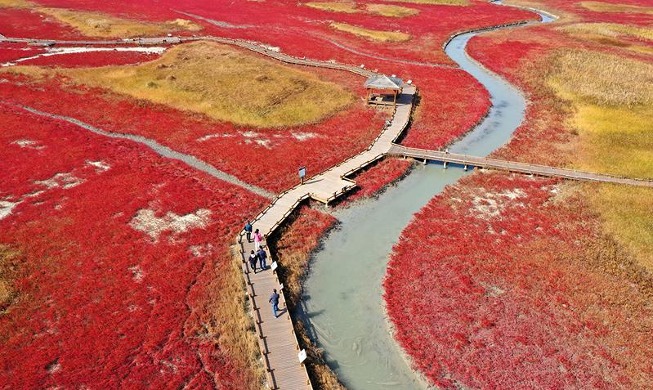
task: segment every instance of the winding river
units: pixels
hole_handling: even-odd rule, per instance
[[[341,225],[325,239],[323,249],[313,257],[311,271],[306,281],[303,299],[307,325],[312,337],[325,352],[328,363],[349,389],[426,389],[429,385],[409,367],[400,348],[392,337],[383,302],[382,281],[392,248],[414,214],[447,185],[454,183],[467,173],[461,169],[443,169],[442,164],[429,164],[417,168],[405,179],[387,191],[377,200],[334,212]],[[460,35],[451,40],[445,49],[446,53],[466,71],[478,80],[490,93],[492,105],[487,117],[466,136],[448,149],[454,152],[485,156],[507,142],[514,131],[523,120],[526,102],[519,90],[468,57],[465,51],[466,42],[479,33],[472,32]],[[553,17],[540,13],[542,22],[552,21]]]

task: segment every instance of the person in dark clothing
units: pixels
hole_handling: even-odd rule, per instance
[[[267,259],[267,254],[263,247],[261,246],[257,252],[257,255],[258,257],[261,270],[265,270],[267,267],[266,261]]]
[[[256,268],[258,257],[254,250],[251,250],[251,253],[249,257],[249,262],[251,267],[255,274],[256,274]]]
[[[244,227],[244,231],[246,232],[246,237],[248,242],[251,242],[251,234],[253,230],[253,227],[249,221],[248,220]]]
[[[280,297],[276,289],[274,289],[272,294],[270,297],[269,301],[272,305],[273,314],[277,319],[277,313],[279,310],[278,306],[279,302],[279,297]]]

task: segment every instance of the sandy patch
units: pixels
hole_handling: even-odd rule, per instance
[[[268,149],[272,148],[270,146],[271,141],[267,139],[257,139],[253,141],[260,146],[262,146]]]
[[[203,142],[207,141],[211,139],[218,138],[228,138],[236,136],[234,134],[224,133],[222,134],[212,134],[206,135],[197,139],[197,142]]]
[[[508,206],[512,206],[523,207],[523,203],[514,201],[527,195],[520,189],[516,189],[514,190],[506,190],[500,193],[488,193],[483,196],[477,196],[473,198],[471,212],[479,218],[486,219],[491,219],[500,216],[502,211]]]
[[[135,282],[140,283],[143,279],[144,275],[143,271],[140,266],[136,265],[136,266],[129,267],[128,269],[132,274],[132,278]]]
[[[154,210],[148,209],[140,209],[130,222],[130,226],[134,229],[145,233],[151,237],[156,242],[162,232],[171,231],[177,234],[185,232],[191,229],[200,228],[204,228],[210,221],[211,210],[205,209],[200,209],[195,212],[181,216],[172,212],[168,212],[162,217],[156,217]]]
[[[195,245],[191,246],[188,248],[191,254],[196,257],[204,257],[210,255],[213,251],[213,246],[210,244],[205,244],[203,245]]]
[[[262,135],[254,131],[246,131],[240,133],[243,137],[248,138],[256,138]]]
[[[20,202],[12,202],[0,200],[0,221],[8,216],[11,215],[12,211]]]
[[[86,160],[86,164],[95,167],[97,172],[104,172],[110,169],[110,165],[102,161],[92,161]]]
[[[318,135],[314,133],[306,132],[293,132],[291,133],[292,137],[293,137],[299,141],[304,141],[318,137]]]
[[[15,141],[14,141],[10,144],[16,145],[22,148],[26,148],[38,150],[45,148],[45,146],[39,144],[39,142],[37,141],[26,139],[20,139]]]
[[[58,173],[49,179],[40,181],[36,181],[33,183],[37,184],[42,185],[49,189],[60,187],[67,189],[72,188],[82,183],[86,180],[76,177],[70,173]]]

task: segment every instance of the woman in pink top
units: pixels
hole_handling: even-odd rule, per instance
[[[261,243],[263,239],[263,235],[259,232],[259,229],[256,229],[253,236],[254,236],[254,239],[255,249],[257,252],[260,247]]]

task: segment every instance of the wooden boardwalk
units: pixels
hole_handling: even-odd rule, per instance
[[[247,261],[250,251],[254,249],[254,244],[248,242],[244,236],[239,236],[239,243],[243,256],[242,268],[252,308],[259,344],[267,374],[268,385],[272,389],[313,389],[305,367],[299,361],[299,344],[293,329],[292,321],[286,307],[286,301],[281,284],[276,275],[272,270],[269,258],[267,270],[258,269],[257,273],[252,272],[248,265]],[[278,290],[280,297],[278,318],[274,317],[269,299],[274,289]],[[267,253],[267,242],[263,243]]]
[[[412,107],[412,103],[415,90],[415,86],[407,86],[399,97],[397,106],[393,117],[368,149],[357,155],[321,173],[310,178],[302,184],[294,187],[282,193],[262,212],[254,220],[254,229],[258,228],[263,233],[268,235],[274,231],[302,200],[310,198],[327,204],[355,187],[355,183],[347,177],[373,162],[385,156],[392,148],[395,140],[399,137],[408,124]]]
[[[346,177],[384,156],[391,148],[394,142],[407,126],[410,118],[415,90],[415,86],[407,86],[399,98],[392,120],[388,122],[383,130],[368,149],[336,166],[310,178],[306,182],[280,194],[274,201],[253,220],[253,227],[267,236],[274,232],[279,226],[305,199],[310,198],[327,204],[354,187],[355,183]],[[247,266],[244,262],[243,270],[253,308],[253,312],[265,365],[268,370],[268,381],[272,388],[285,389],[312,388],[304,366],[300,364],[297,356],[298,344],[289,315],[285,311],[277,320],[273,317],[268,299],[273,289],[279,290],[284,304],[279,307],[285,307],[285,298],[276,274],[269,270],[254,274],[247,270]],[[239,239],[243,261],[247,259],[253,246],[241,235]]]
[[[552,177],[557,177],[571,180],[599,182],[620,184],[636,186],[653,187],[653,181],[641,179],[627,178],[560,168],[495,159],[448,153],[440,151],[411,148],[395,144],[389,151],[388,155],[402,156],[422,159],[426,160],[457,164],[470,169],[474,167],[495,169],[534,175]]]

